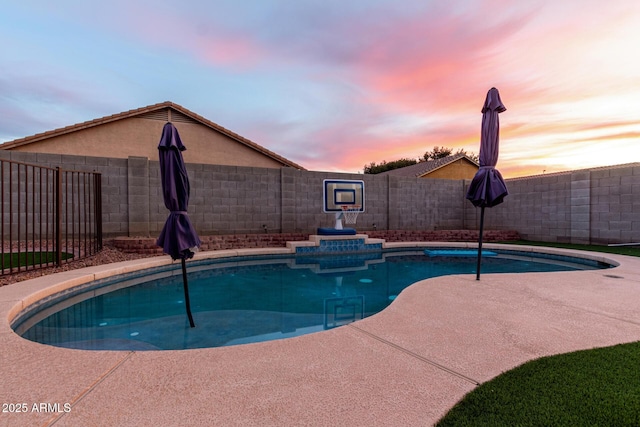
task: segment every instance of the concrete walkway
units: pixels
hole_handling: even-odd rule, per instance
[[[5,426],[314,426],[431,426],[468,392],[488,380],[527,361],[549,355],[640,340],[640,258],[599,254],[592,255],[620,263],[615,269],[574,272],[484,275],[479,283],[472,275],[450,276],[421,281],[403,291],[389,308],[378,314],[348,326],[291,339],[230,347],[176,351],[87,351],[63,349],[34,343],[20,338],[9,328],[9,321],[25,306],[59,282],[70,283],[168,261],[163,257],[62,273],[0,288],[0,425]]]

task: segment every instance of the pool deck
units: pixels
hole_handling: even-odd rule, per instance
[[[0,426],[185,426],[325,426],[342,425],[365,426],[431,426],[465,395],[480,384],[527,361],[544,356],[640,340],[640,258],[590,253],[591,257],[616,261],[620,265],[614,269],[554,273],[486,274],[477,282],[474,275],[447,276],[422,281],[405,289],[387,309],[371,317],[343,327],[290,339],[229,347],[175,351],[87,351],[58,348],[27,341],[14,333],[8,325],[22,307],[38,299],[58,282],[72,283],[147,266],[166,264],[168,257],[152,258],[66,272],[18,283],[0,288],[0,413]],[[26,412],[16,413],[10,404],[25,404]],[[544,248],[517,246],[518,250],[548,251]],[[554,249],[555,253],[570,254],[574,251]],[[230,252],[247,253],[242,251],[217,251],[218,255]],[[486,244],[487,249],[499,246]]]

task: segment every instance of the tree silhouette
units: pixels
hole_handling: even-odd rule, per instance
[[[453,149],[451,148],[434,146],[433,150],[425,152],[423,159],[426,161],[434,160],[447,157],[452,155]]]
[[[479,162],[479,157],[474,153],[468,153],[465,149],[460,149],[454,154],[452,148],[434,146],[433,150],[425,152],[424,157],[420,160],[428,161],[435,160],[453,155],[463,154],[469,158],[477,163]]]
[[[364,166],[364,174],[376,174],[387,171],[413,165],[425,161],[431,161],[451,156],[451,155],[463,154],[475,162],[479,164],[479,156],[472,152],[468,153],[465,149],[460,149],[453,154],[453,148],[434,146],[433,150],[425,152],[422,158],[418,159],[418,160],[405,158],[388,162],[383,160],[379,165],[374,162]]]

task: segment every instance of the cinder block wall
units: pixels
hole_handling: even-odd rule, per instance
[[[485,225],[492,229],[517,230],[524,239],[540,241],[602,244],[640,242],[640,163],[610,167],[507,180],[510,194],[502,205],[486,210],[485,217]],[[475,211],[467,210],[466,223],[479,221],[479,209]]]
[[[510,193],[503,204],[485,210],[485,223],[487,227],[497,229],[508,229],[508,227],[516,227],[523,237],[529,240],[534,240],[558,242],[571,242],[572,235],[571,206],[572,178],[571,174],[558,175],[508,180],[507,184]],[[479,208],[475,215],[479,216]]]
[[[630,240],[634,242],[640,242],[640,165],[633,167],[596,170],[591,172],[591,225],[590,232],[592,241],[597,242],[619,241],[626,242]]]
[[[480,210],[473,207],[465,198],[469,180],[444,180],[306,171],[300,171],[289,168],[275,169],[195,164],[187,164],[191,187],[189,214],[199,233],[205,235],[268,233],[312,233],[319,227],[333,225],[333,215],[322,213],[322,180],[327,179],[359,179],[365,182],[365,212],[359,216],[356,228],[362,230],[476,230],[479,224]],[[517,230],[524,239],[555,242],[598,243],[640,242],[640,163],[613,167],[513,179],[507,181],[510,194],[502,205],[485,210],[485,230]],[[160,186],[158,161],[140,157],[119,159],[6,151],[0,150],[0,158],[52,167],[102,172],[103,230],[106,236],[155,236],[160,232],[168,213],[164,205]]]

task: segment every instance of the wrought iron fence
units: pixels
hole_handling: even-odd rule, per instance
[[[2,239],[1,254],[1,275],[8,274],[55,265],[59,266],[70,261],[92,255],[102,249],[101,174],[97,172],[88,172],[45,167],[19,162],[0,160],[1,191],[1,213],[0,234]]]

